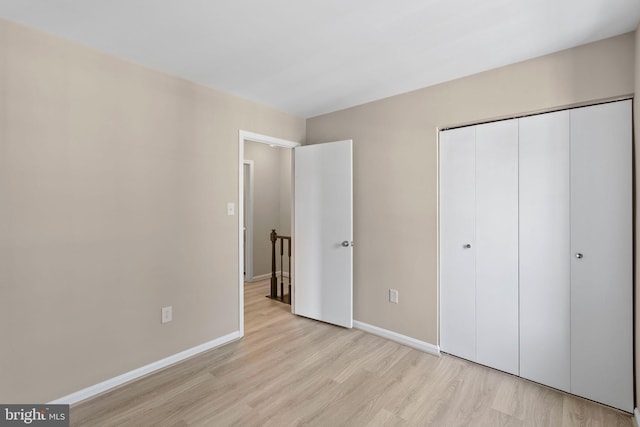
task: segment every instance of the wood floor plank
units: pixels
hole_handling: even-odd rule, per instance
[[[449,402],[458,391],[460,374],[465,370],[465,362],[446,356],[445,356],[438,359],[432,370],[425,377],[424,382],[417,384],[415,389],[412,394],[413,399],[406,404],[400,407],[398,412],[401,417],[406,420],[412,422],[420,423],[420,425],[434,425],[435,420],[442,418],[441,414],[449,410]]]
[[[469,426],[633,426],[631,417],[616,410],[448,355],[437,357],[355,329],[350,330],[292,315],[289,306],[266,298],[270,283],[266,281],[245,284],[245,335],[243,339],[204,353],[90,400],[71,406],[71,426],[249,426]]]
[[[390,412],[382,408],[375,416],[367,425],[367,427],[376,427],[383,426],[387,427],[406,426],[410,426],[405,420]]]
[[[438,424],[450,422],[460,426],[472,425],[475,420],[482,419],[485,412],[490,408],[495,396],[498,387],[500,374],[495,371],[488,368],[472,369],[466,368],[461,370],[451,383],[451,390],[455,391],[448,399],[444,410],[439,413],[437,417],[433,418],[433,424]]]
[[[521,427],[525,425],[523,421],[521,420],[491,408],[488,408],[481,417],[477,418],[476,425],[480,425],[496,427]]]
[[[630,423],[630,417],[606,407],[584,399],[569,395],[563,395],[563,426],[578,426],[601,427],[618,427],[634,425]]]

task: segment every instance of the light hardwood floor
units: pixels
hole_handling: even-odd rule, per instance
[[[245,337],[241,340],[207,352],[93,399],[73,406],[70,415],[72,426],[380,426],[632,426],[632,417],[607,407],[553,390],[528,381],[447,355],[436,357],[357,330],[349,330],[291,315],[290,306],[267,299],[268,281],[245,285]]]

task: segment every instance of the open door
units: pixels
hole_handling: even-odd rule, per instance
[[[294,262],[295,282],[293,310],[295,314],[345,327],[351,328],[353,323],[353,294],[352,290],[353,274],[353,265],[352,140],[343,141],[296,147],[294,151],[295,166],[294,197],[295,218],[294,223]]]

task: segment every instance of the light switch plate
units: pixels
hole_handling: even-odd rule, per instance
[[[234,215],[235,215],[235,204],[231,202],[230,201],[227,205],[227,215],[231,216]]]
[[[162,307],[161,322],[162,324],[167,323],[172,321],[172,306],[168,306],[166,307]]]
[[[393,289],[389,289],[389,302],[398,304],[398,290]]]

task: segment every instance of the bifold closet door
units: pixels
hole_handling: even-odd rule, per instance
[[[476,126],[476,175],[475,179],[476,211],[476,362],[517,375],[519,371],[518,328],[518,120],[506,120]]]
[[[518,373],[518,120],[510,120],[446,131],[440,133],[440,266],[441,348],[445,352],[514,374]]]
[[[575,109],[571,111],[571,353],[571,392],[576,394],[629,412],[633,412],[633,362],[632,309],[633,305],[632,278],[633,249],[632,234],[632,148],[631,100]]]
[[[443,351],[470,360],[475,360],[476,347],[475,302],[475,126],[441,132],[439,145],[440,167],[440,189],[439,193],[440,213],[440,346]]]
[[[523,118],[519,120],[519,146],[520,154],[519,199],[520,333],[520,376],[565,391],[570,392],[570,333],[570,263],[568,258],[570,253],[570,111],[562,111]]]

